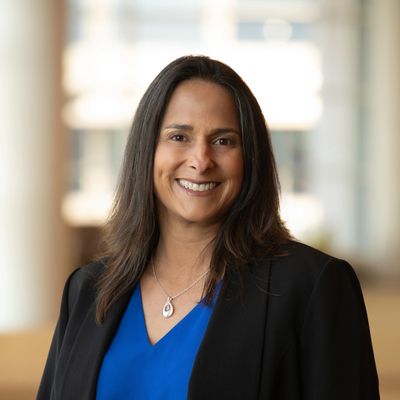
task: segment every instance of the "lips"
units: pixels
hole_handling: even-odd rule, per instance
[[[195,183],[184,179],[177,179],[178,184],[182,187],[189,190],[197,192],[203,192],[214,189],[219,183],[210,181],[210,182]]]

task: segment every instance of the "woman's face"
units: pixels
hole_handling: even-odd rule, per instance
[[[160,222],[166,222],[175,220],[206,225],[218,223],[229,208],[240,191],[243,177],[243,158],[239,122],[233,99],[230,93],[220,85],[197,79],[192,79],[180,83],[173,93],[167,108],[162,122],[155,154],[153,177]]]

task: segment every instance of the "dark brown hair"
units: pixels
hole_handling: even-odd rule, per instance
[[[152,82],[139,103],[127,142],[123,165],[116,192],[113,208],[104,232],[104,244],[103,261],[106,266],[97,283],[97,303],[96,316],[98,323],[103,320],[111,304],[123,294],[130,290],[138,281],[156,249],[159,237],[159,225],[153,189],[153,160],[162,120],[169,100],[174,90],[180,82],[191,79],[200,79],[219,84],[230,92],[235,102],[240,124],[244,165],[243,183],[241,190],[223,221],[212,244],[211,272],[205,285],[205,295],[208,302],[212,297],[217,278],[224,271],[228,279],[232,268],[239,268],[260,258],[279,254],[281,245],[291,237],[279,215],[279,181],[270,138],[264,117],[257,101],[251,91],[238,74],[225,64],[204,56],[186,56],[177,59],[165,67]]]

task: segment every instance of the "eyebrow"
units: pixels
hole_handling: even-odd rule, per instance
[[[185,124],[171,124],[167,126],[162,130],[171,130],[173,129],[178,130],[189,131],[193,131],[193,126]],[[233,128],[217,128],[213,130],[212,129],[212,134],[235,133],[240,136],[240,132]]]
[[[193,126],[185,124],[171,124],[167,126],[162,130],[168,130],[172,129],[181,130],[193,130]]]

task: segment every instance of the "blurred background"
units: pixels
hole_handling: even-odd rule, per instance
[[[42,372],[57,314],[64,280],[75,267],[89,262],[98,249],[99,229],[104,222],[110,205],[130,124],[138,101],[153,78],[170,61],[184,54],[205,54],[227,63],[243,77],[258,98],[270,127],[282,183],[282,214],[293,233],[302,241],[350,261],[361,280],[367,306],[384,400],[400,399],[400,265],[400,77],[400,0],[0,0],[0,367],[0,400],[33,399]]]

